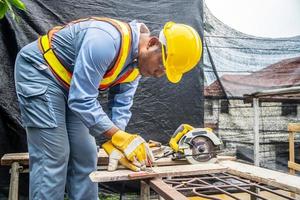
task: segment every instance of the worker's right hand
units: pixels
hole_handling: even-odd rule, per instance
[[[146,166],[146,164],[150,164],[154,161],[154,157],[148,145],[143,138],[138,135],[134,134],[130,134],[120,130],[119,130],[112,136],[111,140],[113,145],[121,151],[123,152],[127,159],[131,161],[131,162],[135,162],[137,161],[141,164],[142,168]]]
[[[123,166],[124,166],[134,171],[140,171],[141,165],[137,162],[132,162],[127,159],[126,158],[123,153],[114,146],[111,141],[107,141],[106,143],[102,144],[102,147],[109,156],[108,172],[109,171],[114,171],[117,169],[119,161]]]

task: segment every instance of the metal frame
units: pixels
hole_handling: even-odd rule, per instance
[[[266,191],[284,199],[294,200],[295,198],[278,192],[275,190],[283,190],[278,188],[264,185],[227,173],[213,173],[215,174],[210,174],[194,176],[190,177],[176,177],[168,178],[160,180],[156,179],[150,180],[149,183],[150,188],[154,189],[158,194],[166,199],[171,200],[176,200],[180,197],[183,199],[182,195],[173,195],[179,192],[186,197],[196,196],[216,200],[222,200],[219,198],[211,196],[213,194],[223,194],[237,200],[243,200],[235,196],[232,194],[240,192],[250,194],[251,200],[258,199],[269,200],[258,192],[261,191]]]

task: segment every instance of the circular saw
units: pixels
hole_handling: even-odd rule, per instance
[[[189,163],[193,164],[206,163],[213,163],[217,161],[216,156],[220,149],[222,143],[220,139],[213,133],[212,129],[208,128],[194,128],[187,124],[183,124],[175,131],[169,143],[169,144],[173,151],[174,159],[186,159]]]

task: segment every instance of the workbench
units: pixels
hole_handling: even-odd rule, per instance
[[[200,164],[194,165],[188,164],[184,164],[169,166],[160,166],[149,168],[148,171],[139,172],[135,172],[125,169],[121,169],[111,172],[104,170],[96,171],[90,174],[90,177],[93,182],[109,182],[120,181],[141,180],[141,200],[150,200],[150,188],[167,200],[186,200],[188,199],[184,194],[178,191],[186,191],[190,187],[193,193],[200,197],[209,198],[209,196],[197,192],[197,187],[202,189],[209,188],[215,188],[222,193],[235,199],[240,199],[225,191],[222,187],[226,188],[232,187],[250,195],[252,199],[256,198],[265,199],[257,191],[261,190],[284,199],[296,199],[290,196],[290,193],[300,194],[300,177],[295,176],[284,173],[230,160],[221,160],[217,163],[213,164]],[[220,186],[210,185],[209,182],[203,180],[214,180],[223,182],[225,185]],[[228,181],[230,179],[241,182],[238,184],[234,184]],[[249,190],[242,188],[248,185]],[[193,189],[192,186],[198,186]],[[202,181],[202,185],[198,183]]]
[[[90,174],[90,177],[93,182],[108,182],[121,181],[140,180],[141,184],[141,200],[148,200],[150,197],[150,189],[153,190],[165,199],[173,200],[188,199],[181,191],[186,190],[185,184],[193,183],[193,185],[198,185],[192,181],[202,181],[210,179],[220,179],[224,178],[224,180],[229,178],[244,181],[248,181],[248,185],[252,188],[248,193],[255,197],[260,197],[255,192],[256,188],[267,191],[269,189],[261,185],[262,184],[293,193],[300,194],[300,177],[295,176],[284,173],[262,168],[247,164],[235,161],[234,157],[220,156],[218,158],[218,163],[212,164],[202,164],[192,165],[183,160],[173,161],[169,158],[163,158],[156,162],[154,167],[146,169],[148,171],[137,172],[133,172],[120,166],[118,170],[113,172],[109,172],[106,170],[108,162],[108,155],[100,148],[98,155],[98,170]],[[19,173],[27,173],[28,169],[29,157],[28,153],[15,153],[13,154],[5,154],[1,159],[1,165],[11,167],[10,173],[11,173],[9,200],[18,200],[18,185]],[[230,184],[225,187],[231,187],[242,188],[238,185],[234,185]],[[178,187],[173,186],[172,184],[179,180]],[[195,190],[195,194],[201,195],[204,199],[206,196],[201,194]],[[183,179],[184,181],[183,188],[177,188],[181,185]],[[214,186],[208,185],[204,187],[210,188]],[[276,191],[268,191],[276,194]],[[285,194],[285,199],[295,199],[293,198],[286,198]],[[205,186],[200,186],[196,186],[200,188]],[[216,187],[220,190],[223,189]],[[283,195],[278,193],[277,195]]]

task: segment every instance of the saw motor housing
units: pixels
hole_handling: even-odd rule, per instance
[[[213,133],[212,129],[208,128],[195,128],[190,130],[185,134],[181,137],[178,143],[178,150],[176,153],[176,157],[180,159],[181,158],[185,158],[188,162],[192,164],[207,163],[213,163],[217,161],[216,155],[222,144],[222,141]]]

